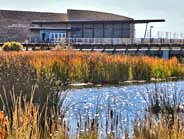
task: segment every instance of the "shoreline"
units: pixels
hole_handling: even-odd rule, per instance
[[[137,84],[138,85],[152,83],[170,82],[175,81],[180,81],[184,80],[184,77],[170,77],[166,79],[160,79],[150,78],[152,79],[148,81],[144,80],[129,80],[117,83],[112,84],[108,83],[96,84],[90,82],[86,83],[73,83],[69,84],[69,88],[70,87],[69,89],[76,89],[89,88],[103,87],[106,86],[125,86]]]

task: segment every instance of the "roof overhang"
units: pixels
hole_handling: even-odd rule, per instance
[[[134,22],[135,24],[148,23],[161,22],[165,22],[165,19],[152,19],[148,20],[134,20]]]
[[[63,28],[49,27],[30,27],[31,30],[71,30],[71,28]]]
[[[165,19],[153,19],[149,20],[79,20],[63,21],[59,21],[49,20],[51,21],[45,20],[36,20],[32,21],[32,24],[58,24],[63,23],[63,24],[78,23],[129,23],[140,24],[144,23],[159,22],[165,22]]]

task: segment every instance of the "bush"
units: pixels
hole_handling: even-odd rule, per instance
[[[21,43],[17,42],[8,42],[4,43],[4,45],[2,46],[2,50],[5,51],[23,51],[23,45]]]

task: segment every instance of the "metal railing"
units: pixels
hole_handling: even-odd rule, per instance
[[[132,44],[184,44],[184,39],[166,39],[154,38],[150,39],[138,38],[64,38],[50,39],[46,41],[37,41],[39,40],[37,37],[36,42],[34,40],[34,43],[49,43],[66,44],[82,44],[104,44],[102,45],[109,44],[115,45],[122,44],[127,44],[125,45]],[[32,40],[31,44],[33,42]]]

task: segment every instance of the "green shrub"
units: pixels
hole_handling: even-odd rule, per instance
[[[17,42],[8,42],[4,43],[4,45],[2,46],[2,50],[5,51],[23,51],[23,45],[21,43]]]

